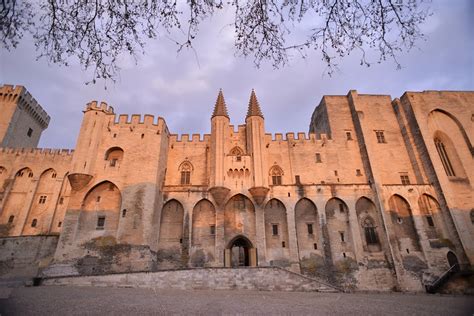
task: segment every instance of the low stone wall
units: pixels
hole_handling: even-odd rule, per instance
[[[201,268],[152,272],[131,273],[90,276],[79,276],[48,278],[44,279],[42,284],[46,285],[102,286],[121,287],[137,287],[161,289],[176,289],[187,290],[192,289],[231,290],[235,289],[242,290],[285,291],[305,291],[336,292],[337,290],[316,280],[276,267],[257,267],[253,268]]]
[[[57,244],[59,236],[55,235],[41,235],[37,236],[4,237],[0,238],[0,279],[29,278],[36,277],[40,268],[46,267],[52,261]]]

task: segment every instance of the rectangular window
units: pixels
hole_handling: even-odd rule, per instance
[[[62,197],[60,197],[59,202],[59,203],[61,206],[64,202],[64,198]]]
[[[112,159],[111,159],[109,164],[111,167],[115,167],[118,161],[118,159],[114,159],[116,158]]]
[[[285,241],[282,241],[282,248],[285,248],[286,246],[286,245]]]
[[[434,227],[435,226],[434,223],[432,216],[426,216],[427,222],[430,227]]]
[[[241,160],[241,156],[236,156],[236,161],[240,162]]]
[[[320,153],[316,153],[316,163],[322,163],[321,156],[321,154]]]
[[[278,225],[276,224],[272,224],[272,233],[274,236],[278,235]]]
[[[402,185],[406,185],[410,184],[410,182],[408,174],[400,174],[400,177]]]
[[[8,223],[13,223],[14,219],[14,215],[11,215],[8,220]]]
[[[344,206],[341,202],[339,205],[339,209],[340,213],[344,213],[345,209],[344,211]]]
[[[105,216],[99,216],[97,220],[97,225],[96,229],[99,230],[103,230],[105,226]]]
[[[361,170],[360,169],[356,169],[356,176],[362,176]]]
[[[314,250],[315,250],[319,249],[317,247],[317,243],[314,243],[313,246]]]
[[[307,228],[308,232],[309,235],[313,235],[313,224],[307,224]]]
[[[211,225],[210,228],[210,235],[215,235],[215,225]]]
[[[295,182],[296,184],[300,184],[301,183],[300,180],[300,176],[299,175],[295,175]]]
[[[190,184],[190,171],[182,171],[181,174],[181,183],[182,185],[186,185]]]
[[[57,227],[61,227],[62,226],[62,222],[61,221],[59,222],[58,223]]]
[[[280,175],[273,175],[272,178],[272,184],[275,185],[280,185],[282,184],[282,180]]]
[[[345,239],[344,232],[339,232],[340,234],[341,242],[345,242]]]
[[[29,128],[27,134],[28,137],[31,137],[33,132],[33,129]]]
[[[348,140],[352,140],[352,136],[350,131],[346,131],[346,139]]]
[[[377,142],[380,143],[386,143],[385,137],[384,135],[384,131],[380,130],[376,130],[375,132],[376,134]]]
[[[39,204],[45,204],[47,197],[48,196],[43,195],[41,196],[40,196],[39,200]]]

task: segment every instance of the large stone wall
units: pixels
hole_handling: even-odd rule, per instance
[[[4,237],[0,238],[0,280],[22,278],[29,278],[36,277],[41,269],[47,267],[51,262],[54,256],[58,240],[58,236],[32,236]]]

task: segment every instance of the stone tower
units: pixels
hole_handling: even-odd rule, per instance
[[[0,112],[2,113],[0,117],[0,147],[25,148],[33,148],[37,146],[42,133],[49,125],[50,117],[25,88],[21,86],[5,85],[0,87]]]

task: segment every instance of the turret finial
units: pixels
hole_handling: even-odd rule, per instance
[[[255,92],[253,88],[252,90],[249,102],[247,115],[246,118],[248,118],[252,116],[259,116],[263,118],[263,115],[258,101]]]
[[[214,109],[213,113],[212,118],[216,116],[224,116],[228,118],[229,118],[228,113],[225,102],[223,94],[222,89],[220,89],[218,94]]]

